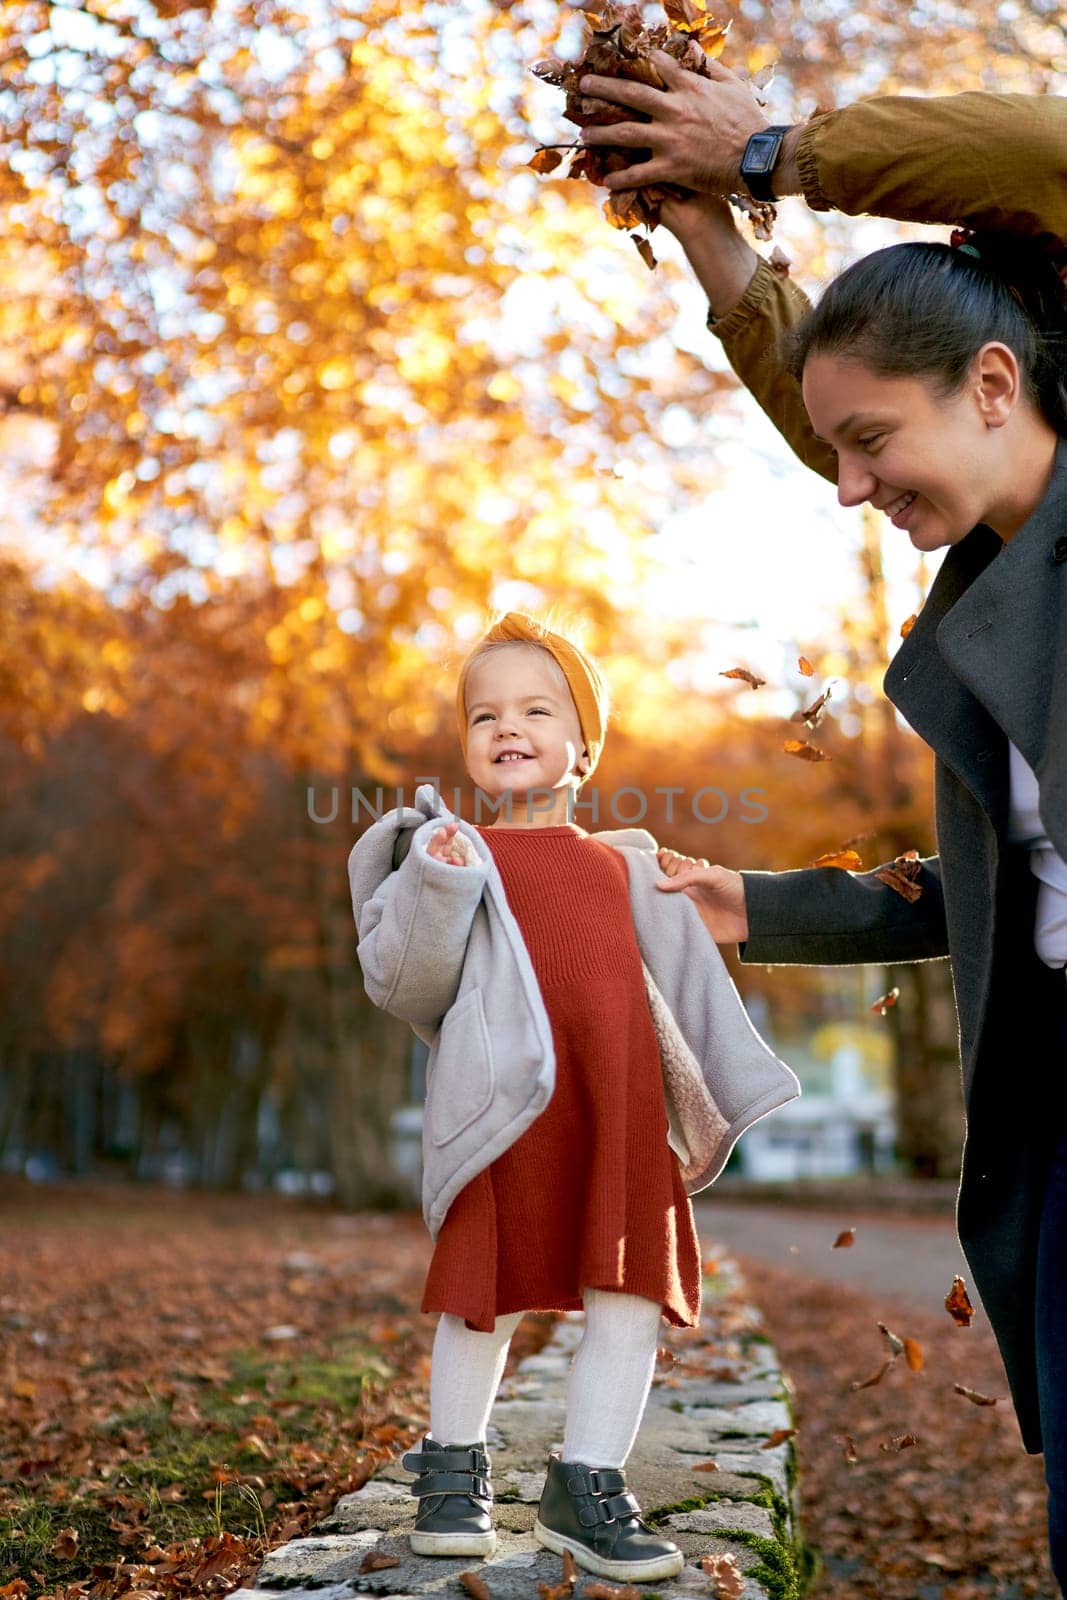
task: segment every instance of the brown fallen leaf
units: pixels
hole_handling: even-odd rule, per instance
[[[68,1527],[61,1530],[57,1536],[52,1547],[52,1555],[58,1560],[72,1560],[78,1554],[79,1538],[79,1531],[73,1527]]]
[[[853,1380],[848,1387],[854,1392],[880,1383],[886,1374],[894,1364],[894,1359],[891,1357],[884,1361],[881,1367],[874,1373],[864,1380]]]
[[[996,1406],[998,1402],[997,1397],[990,1397],[960,1384],[954,1384],[954,1391],[966,1398],[976,1405],[983,1406]]]
[[[895,1006],[898,1000],[900,991],[899,987],[895,987],[877,999],[869,1008],[871,1013],[885,1016],[889,1008]]]
[[[715,1472],[720,1470],[717,1462],[712,1459],[707,1461],[698,1463],[691,1465],[691,1470],[695,1472]]]
[[[796,1435],[797,1431],[795,1427],[775,1429],[759,1448],[764,1451],[775,1447]]]
[[[855,1464],[858,1460],[854,1439],[850,1434],[834,1436],[835,1441],[842,1446],[843,1459],[849,1464]]]
[[[741,680],[749,684],[754,690],[764,685],[766,681],[746,669],[740,668],[735,668],[718,674],[727,678]]]
[[[548,174],[560,167],[563,163],[564,157],[559,150],[551,147],[539,147],[527,164],[528,168],[538,174]]]
[[[642,1591],[631,1585],[615,1586],[600,1582],[585,1583],[583,1591],[583,1597],[588,1596],[592,1600],[641,1600]]]
[[[921,869],[917,851],[909,850],[897,856],[892,864],[876,873],[877,878],[888,885],[910,902],[916,901],[922,895],[922,887],[914,881],[919,876]]]
[[[744,1578],[736,1558],[731,1554],[716,1555],[708,1554],[701,1558],[700,1565],[709,1580],[712,1596],[717,1600],[739,1600],[744,1592]]]
[[[856,851],[843,849],[835,852],[830,852],[819,857],[812,863],[812,867],[830,867],[845,870],[862,870],[862,859]]]
[[[820,762],[832,759],[828,754],[806,741],[794,740],[786,740],[783,744],[784,752],[795,756],[801,759],[813,762]]]
[[[767,262],[771,269],[777,276],[788,278],[792,263],[790,259],[776,243]]]
[[[564,1551],[562,1558],[563,1577],[561,1582],[555,1585],[542,1583],[538,1583],[538,1590],[543,1600],[565,1600],[573,1594],[578,1569],[574,1558],[570,1551]]]
[[[828,686],[818,698],[808,707],[793,713],[790,719],[793,722],[803,722],[810,728],[816,727],[821,719],[822,712],[833,690]]]
[[[649,240],[641,235],[631,234],[631,238],[640,256],[650,270],[654,270],[658,263]]]
[[[880,1450],[888,1452],[898,1452],[919,1444],[919,1437],[910,1432],[895,1437],[888,1442],[880,1443]]]
[[[400,1559],[372,1551],[366,1555],[359,1568],[360,1573],[366,1573],[386,1569],[400,1565]]]
[[[974,1308],[969,1299],[963,1278],[957,1274],[953,1279],[952,1286],[945,1300],[945,1307],[958,1326],[969,1326],[974,1316]]]
[[[476,1572],[471,1569],[458,1575],[458,1581],[473,1600],[490,1600],[490,1594],[484,1579]]]
[[[855,1229],[850,1228],[840,1232],[832,1244],[831,1248],[847,1248],[852,1247],[855,1241]]]

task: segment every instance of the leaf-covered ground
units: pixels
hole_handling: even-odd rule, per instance
[[[254,1571],[266,1548],[307,1531],[340,1496],[364,1483],[382,1459],[415,1442],[427,1422],[429,1365],[435,1318],[417,1312],[431,1245],[419,1215],[346,1215],[271,1198],[202,1196],[106,1187],[34,1188],[0,1180],[0,1364],[0,1596],[175,1600],[226,1593]],[[948,1316],[902,1315],[895,1302],[742,1259],[750,1285],[795,1385],[804,1531],[825,1565],[811,1600],[1008,1600],[1055,1595],[1044,1546],[1044,1491],[1040,1460],[1022,1452],[991,1333],[982,1320],[958,1329]],[[888,1352],[878,1321],[921,1348],[922,1370],[896,1359],[880,1382],[855,1391],[849,1385],[878,1371]],[[539,1313],[523,1320],[509,1356],[508,1371],[549,1336],[554,1318]],[[1000,1400],[996,1407],[978,1406],[954,1390],[955,1383]],[[911,1433],[917,1444],[881,1450]]]
[[[0,1592],[3,1596],[179,1597],[226,1592],[256,1569],[265,1548],[306,1532],[341,1495],[362,1485],[385,1457],[414,1442],[427,1424],[429,1360],[436,1319],[417,1312],[430,1248],[420,1216],[344,1215],[278,1200],[173,1194],[126,1188],[35,1189],[0,1181],[4,1225],[0,1250]],[[528,1316],[513,1342],[508,1370],[546,1340],[555,1318]]]
[[[1058,1595],[1047,1559],[1042,1460],[1024,1453],[992,1332],[981,1314],[969,1327],[956,1326],[949,1315],[903,1312],[895,1296],[867,1294],[739,1256],[753,1298],[761,1307],[784,1368],[795,1385],[796,1448],[800,1473],[800,1505],[806,1538],[818,1551],[824,1566],[808,1600],[1016,1600]],[[887,1353],[879,1322],[921,1346],[923,1366],[914,1372],[903,1358],[895,1361],[880,1382],[853,1391],[851,1384],[874,1376]],[[982,1406],[955,1391],[956,1384],[999,1402]],[[899,1449],[892,1445],[911,1433],[918,1442]],[[827,1241],[837,1229],[828,1217]]]

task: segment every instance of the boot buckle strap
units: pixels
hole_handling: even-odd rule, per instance
[[[621,1518],[633,1515],[640,1515],[640,1506],[632,1492],[627,1492],[615,1495],[603,1502],[615,1518]]]
[[[609,1509],[607,1501],[591,1497],[576,1507],[578,1521],[581,1526],[588,1528],[616,1521],[614,1515]]]
[[[454,1493],[472,1496],[491,1501],[494,1495],[488,1478],[476,1473],[458,1472],[426,1471],[409,1487],[412,1493],[419,1497],[444,1493]]]
[[[577,1463],[567,1472],[567,1489],[572,1494],[601,1494],[621,1491],[626,1487],[624,1474],[618,1468],[593,1468]]]

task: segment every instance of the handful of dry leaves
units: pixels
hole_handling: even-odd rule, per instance
[[[629,80],[663,90],[666,86],[650,56],[656,48],[667,53],[687,70],[708,77],[707,61],[719,57],[726,43],[730,23],[717,20],[709,11],[707,0],[662,0],[667,22],[646,28],[639,4],[605,3],[599,12],[585,11],[586,25],[581,58],[573,62],[553,58],[539,62],[531,69],[541,79],[565,91],[564,118],[580,127],[646,120],[642,114],[581,93],[578,86],[583,75],[592,74]],[[529,165],[537,173],[551,173],[567,160],[561,149],[576,151],[564,176],[602,184],[608,174],[648,159],[648,151],[575,146],[540,146]],[[616,229],[657,226],[661,203],[668,194],[685,192],[671,185],[657,184],[631,190],[613,190],[604,206],[604,214]],[[753,221],[756,238],[770,239],[776,208],[743,195],[730,195],[731,202]],[[647,239],[632,236],[648,266],[656,265]],[[773,72],[768,67],[750,80],[758,96]]]

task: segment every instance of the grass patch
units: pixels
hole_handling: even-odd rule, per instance
[[[22,1577],[46,1591],[88,1576],[96,1564],[145,1561],[145,1549],[181,1546],[226,1534],[266,1545],[269,1528],[288,1508],[307,1507],[318,1489],[342,1479],[363,1453],[360,1408],[366,1386],[386,1383],[394,1375],[371,1344],[348,1335],[322,1353],[295,1356],[251,1350],[226,1355],[226,1380],[198,1383],[177,1378],[163,1398],[148,1385],[144,1403],[109,1416],[89,1429],[98,1479],[69,1482],[67,1494],[59,1477],[18,1486],[6,1497],[0,1517],[0,1573]],[[77,1530],[77,1556],[64,1560],[53,1553],[61,1529]]]

